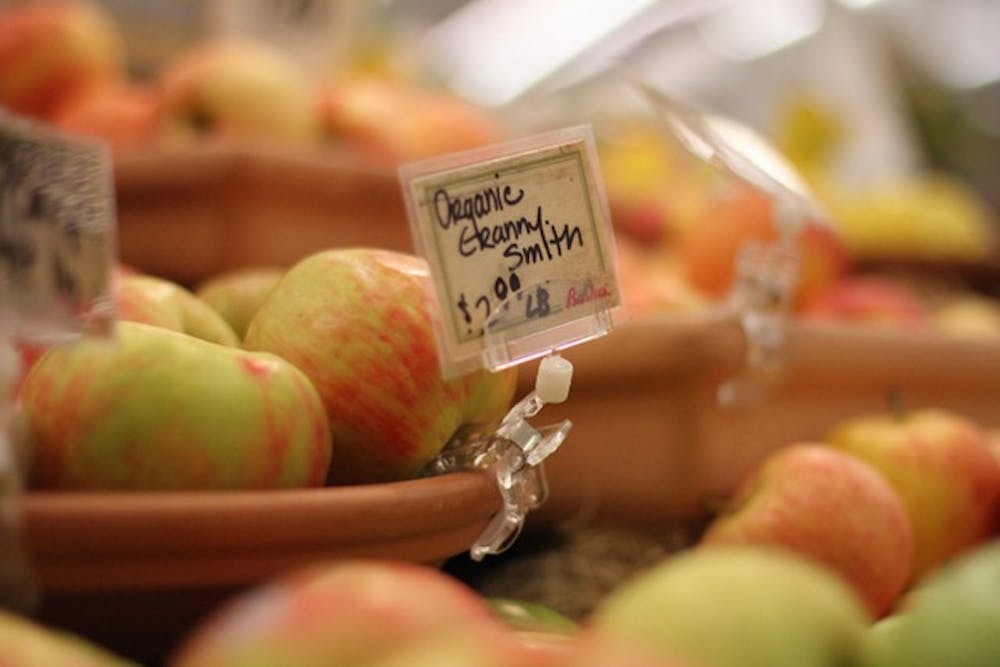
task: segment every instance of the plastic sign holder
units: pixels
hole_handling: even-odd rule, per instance
[[[732,178],[760,190],[771,198],[779,237],[774,241],[749,243],[739,252],[735,261],[735,280],[729,296],[729,307],[735,311],[747,343],[747,352],[743,368],[718,387],[717,399],[721,405],[753,404],[766,397],[783,375],[786,363],[785,347],[787,319],[799,275],[800,255],[796,240],[807,220],[814,224],[829,224],[829,218],[796,170],[768,141],[749,128],[731,119],[698,110],[678,102],[633,76],[632,82],[653,106],[671,133],[690,154]]]
[[[496,479],[504,505],[469,551],[474,560],[504,551],[515,541],[529,512],[542,504],[548,494],[543,462],[562,445],[572,426],[570,420],[537,428],[528,422],[548,403],[560,403],[568,398],[573,368],[559,351],[607,334],[623,313],[609,215],[590,127],[581,126],[403,166],[399,171],[415,246],[428,262],[433,285],[429,285],[440,308],[434,325],[442,374],[448,378],[483,368],[494,372],[540,358],[534,391],[514,405],[496,428],[470,429],[457,434],[428,469],[431,474],[471,468],[490,470]]]
[[[37,595],[20,538],[18,503],[23,484],[14,446],[15,388],[22,372],[19,344],[42,346],[68,342],[85,335],[111,336],[116,315],[111,286],[115,261],[113,184],[110,153],[104,144],[64,136],[32,122],[0,111],[0,605],[25,609],[35,603]]]

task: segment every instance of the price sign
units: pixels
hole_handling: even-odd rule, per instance
[[[612,235],[592,137],[588,127],[575,127],[476,151],[452,155],[401,167],[401,175],[415,246],[428,260],[441,315],[437,330],[442,369],[448,377],[482,366],[508,365],[594,336],[593,320],[621,306]],[[514,356],[500,355],[502,363],[489,361],[498,342],[503,346],[527,342]],[[601,334],[611,325],[599,322],[595,325]]]
[[[114,207],[110,156],[103,144],[69,138],[26,120],[0,113],[0,330],[2,336],[45,340],[70,335],[110,332],[115,312],[109,282],[114,261]]]

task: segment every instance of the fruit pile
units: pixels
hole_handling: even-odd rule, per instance
[[[792,310],[797,319],[994,338],[1000,334],[1000,304],[994,295],[977,293],[949,274],[945,263],[941,272],[890,272],[865,266],[863,260],[874,258],[983,260],[996,250],[995,223],[982,202],[966,187],[938,176],[924,187],[908,186],[912,195],[904,205],[896,194],[892,203],[875,204],[875,196],[824,202],[832,218],[830,225],[807,221],[796,242],[802,260]],[[748,241],[774,241],[777,236],[772,200],[751,186],[737,184],[688,157],[653,128],[638,122],[608,129],[599,147],[617,238],[623,292],[634,313],[697,312],[718,303],[732,289],[737,255]],[[915,226],[934,230],[940,240],[926,243],[932,250],[914,249]],[[856,228],[884,239],[882,250],[857,240]]]
[[[268,142],[283,145],[339,146],[370,160],[388,164],[495,142],[501,135],[501,125],[486,111],[419,81],[414,74],[394,68],[366,68],[359,65],[313,80],[282,51],[252,40],[213,40],[187,47],[164,66],[152,81],[130,77],[120,28],[99,4],[76,0],[50,0],[43,2],[18,4],[0,11],[0,106],[44,121],[68,132],[101,138],[120,150],[221,140]]]
[[[381,482],[415,477],[462,426],[493,424],[507,411],[513,395],[515,372],[479,372],[450,381],[442,380],[432,331],[430,301],[424,286],[427,265],[417,257],[383,250],[343,249],[318,252],[286,270],[248,270],[219,277],[202,286],[203,299],[173,282],[121,269],[115,287],[120,319],[116,344],[94,339],[44,351],[26,347],[23,355],[29,367],[16,396],[28,431],[27,479],[31,488],[73,490],[259,489]]]

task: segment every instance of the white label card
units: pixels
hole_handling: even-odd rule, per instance
[[[603,315],[620,306],[612,233],[591,131],[583,126],[404,166],[400,170],[415,247],[428,261],[439,305],[438,344],[444,375],[450,377],[484,365],[491,366],[488,346],[531,338],[534,344],[506,366],[595,336],[580,334],[580,327],[566,327],[569,323],[593,320],[598,309]]]
[[[111,290],[111,277],[115,260],[113,186],[110,153],[102,144],[68,137],[34,123],[0,112],[0,330],[0,335],[39,340],[59,341],[65,334],[110,333],[115,311]]]

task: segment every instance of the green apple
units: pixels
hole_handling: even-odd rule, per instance
[[[9,612],[0,610],[0,666],[12,667],[127,667],[134,664],[108,652],[75,635],[50,628]]]
[[[434,302],[427,288],[428,270],[426,263],[415,256],[384,250],[357,248],[323,251],[306,258],[288,270],[264,302],[248,328],[243,344],[247,349],[269,351],[290,361],[310,377],[324,400],[337,450],[337,458],[330,475],[335,483],[379,482],[412,477],[438,453],[462,426],[491,423],[501,418],[510,405],[517,376],[513,370],[500,373],[477,372],[447,382],[441,376],[432,326]]]
[[[909,594],[903,610],[895,617],[890,617],[872,629],[868,642],[869,667],[995,667],[1000,661],[1000,542],[993,542],[966,554],[938,570]]]
[[[35,488],[88,490],[217,489],[299,487],[323,485],[329,467],[331,440],[321,400],[307,377],[289,363],[273,355],[222,346],[162,328],[139,323],[120,322],[116,341],[88,340],[50,350],[36,362],[20,387],[19,398],[27,418],[34,450],[30,482]]]
[[[744,482],[722,514],[715,518],[702,539],[702,544],[758,544],[785,548],[812,559],[842,575],[866,601],[873,615],[881,616],[890,610],[909,581],[913,551],[913,536],[906,508],[899,496],[879,472],[851,455],[821,444],[799,443],[775,451]]]
[[[859,664],[862,637],[870,619],[858,596],[841,578],[829,570],[786,550],[741,546],[701,547],[670,558],[636,577],[606,599],[593,618],[594,629],[670,657],[705,667],[847,667]]]
[[[242,594],[199,625],[181,644],[172,667],[256,667],[285,665],[297,667],[368,667],[398,651],[444,636],[496,637],[506,632],[483,598],[459,581],[434,568],[399,561],[349,560],[318,563],[290,573]]]
[[[223,317],[242,340],[250,321],[284,273],[286,269],[275,267],[248,267],[230,271],[214,276],[197,286],[194,293]]]
[[[136,274],[120,276],[117,283],[116,299],[120,319],[145,323],[185,333],[215,343],[232,346],[239,346],[239,338],[230,325],[209,305],[180,285],[164,279],[147,275]]]
[[[991,452],[984,430],[972,421],[953,412],[937,409],[923,409],[897,415],[888,414],[859,416],[842,422],[832,430],[826,439],[833,445],[862,459],[879,470],[902,497],[907,509],[914,535],[913,580],[919,579],[952,557],[986,540],[995,529],[1000,493],[1000,467]]]

